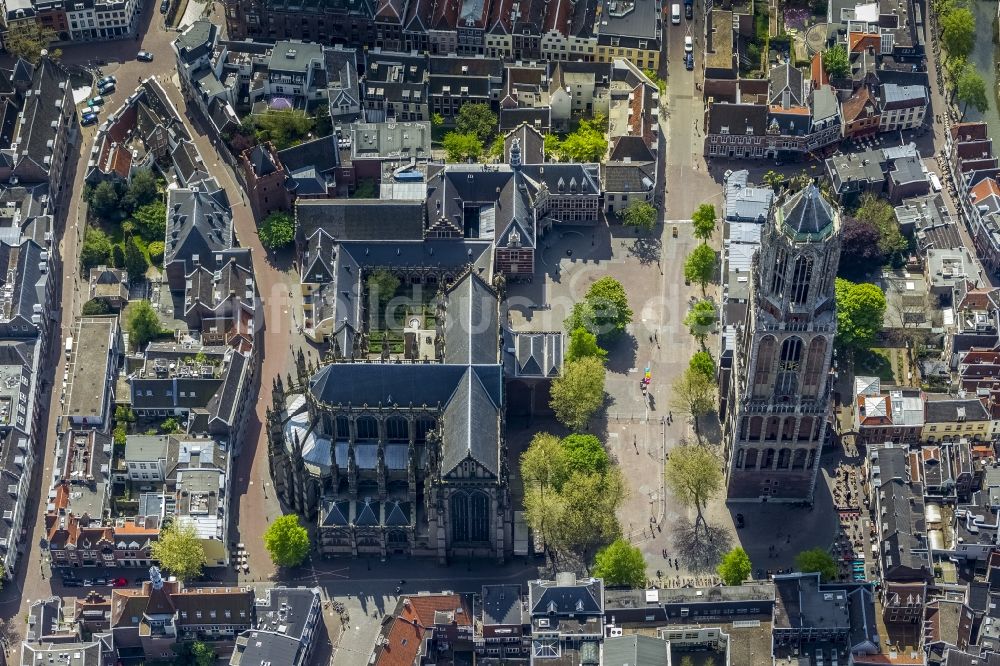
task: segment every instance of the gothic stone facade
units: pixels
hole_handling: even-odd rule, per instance
[[[763,229],[761,248],[754,260],[750,302],[746,321],[738,330],[735,354],[735,380],[731,386],[729,412],[724,426],[728,495],[730,502],[789,501],[812,501],[822,446],[827,433],[830,404],[832,350],[836,331],[835,284],[840,248],[840,219],[838,213],[812,184],[777,206]]]
[[[468,271],[443,295],[443,325],[439,323],[437,362],[335,361],[318,369],[308,368],[301,355],[297,364],[298,382],[276,380],[268,419],[269,457],[276,490],[295,511],[318,521],[321,552],[326,555],[387,555],[396,554],[435,556],[441,561],[457,556],[490,557],[502,562],[512,549],[512,513],[507,483],[506,445],[503,437],[504,419],[503,373],[501,363],[498,295],[478,276]]]

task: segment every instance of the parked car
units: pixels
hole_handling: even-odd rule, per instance
[[[103,578],[99,578],[95,580],[95,584],[98,586],[104,586],[108,583],[107,579]]]
[[[94,583],[91,579],[84,579],[82,584],[86,587],[92,587]]]
[[[98,95],[91,98],[87,100],[87,107],[98,107],[104,105],[105,101],[103,97]]]
[[[113,580],[113,585],[116,587],[124,587],[128,585],[128,582],[126,578],[121,577]]]
[[[689,53],[693,52],[693,39],[691,35],[686,35],[684,39],[684,48],[685,52]]]
[[[81,124],[83,126],[88,126],[94,124],[98,121],[98,117],[96,113],[89,112],[82,115]]]
[[[168,12],[169,6],[169,0],[162,0],[161,4],[160,5],[160,13],[165,14]]]
[[[64,587],[81,587],[81,581],[77,579],[63,579],[62,583]]]
[[[98,92],[103,96],[111,94],[115,92],[116,88],[115,83],[108,83],[98,88]]]
[[[136,58],[137,60],[143,62],[152,62],[154,58],[153,54],[147,51],[138,51]]]
[[[690,4],[685,4],[685,16],[687,20],[692,20],[693,16],[693,6]]]
[[[694,62],[693,53],[687,53],[685,57],[685,65],[687,70],[694,70]]]
[[[116,77],[112,75],[107,76],[103,77],[97,81],[97,87],[99,88],[108,84],[115,84],[117,81]]]

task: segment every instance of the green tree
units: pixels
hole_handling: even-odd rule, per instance
[[[128,274],[130,281],[143,277],[148,267],[148,263],[142,251],[138,246],[134,237],[128,237],[125,242],[125,263],[124,267]]]
[[[634,201],[621,211],[621,215],[623,224],[634,227],[638,230],[646,232],[650,231],[655,227],[656,223],[657,212],[656,208],[647,202],[643,201]]]
[[[91,190],[89,202],[90,209],[97,218],[106,220],[110,219],[118,213],[121,208],[119,192],[113,183],[109,181],[103,181]]]
[[[303,111],[290,109],[286,110],[269,109],[263,113],[252,117],[249,123],[258,141],[262,143],[267,142],[273,143],[276,149],[281,150],[296,145],[306,138],[313,128],[315,120]]]
[[[116,422],[130,424],[136,422],[136,417],[133,411],[127,405],[117,405],[114,418]]]
[[[826,582],[836,578],[838,571],[837,565],[835,559],[826,551],[821,548],[814,548],[800,552],[796,557],[795,562],[796,567],[800,572],[807,573],[816,572],[820,573],[822,582]]]
[[[699,342],[704,347],[705,339],[716,323],[718,316],[715,306],[710,300],[705,299],[695,303],[684,318],[684,324],[688,327],[690,332]]]
[[[717,260],[715,250],[705,243],[701,243],[689,254],[684,263],[684,272],[685,280],[699,284],[704,295],[706,291],[706,286],[715,276]]]
[[[713,205],[708,203],[702,203],[692,215],[693,231],[695,238],[705,241],[711,238],[715,231],[717,219],[716,211]]]
[[[191,646],[191,653],[194,660],[194,666],[213,666],[216,662],[216,650],[210,645],[200,641],[195,641]]]
[[[700,442],[700,417],[711,412],[715,407],[715,383],[714,378],[709,378],[702,372],[689,367],[684,373],[675,380],[672,386],[673,392],[670,403],[672,408],[692,418],[696,437]]]
[[[609,146],[605,137],[607,118],[598,113],[593,119],[581,121],[577,130],[566,136],[559,144],[558,152],[562,158],[577,162],[601,162]]]
[[[493,139],[488,152],[488,157],[495,160],[502,160],[504,156],[505,143],[503,136],[498,136]]]
[[[610,459],[600,439],[592,434],[570,434],[560,442],[563,449],[565,462],[568,470],[572,472],[605,474],[610,466]]]
[[[103,315],[110,313],[110,307],[107,301],[103,299],[92,299],[83,304],[81,315],[86,316]]]
[[[595,357],[605,362],[608,352],[598,345],[596,336],[583,326],[578,326],[571,331],[566,356],[567,360],[573,360],[588,357]]]
[[[585,553],[595,546],[609,542],[621,536],[621,527],[617,518],[617,513],[626,495],[626,487],[619,468],[611,466],[605,474],[574,473],[565,481],[559,495],[561,511],[556,522],[556,543],[558,547],[580,553]]]
[[[446,152],[447,161],[452,162],[466,162],[471,160],[475,161],[479,159],[483,153],[484,148],[481,140],[474,134],[465,134],[454,131],[446,133],[441,144]]]
[[[151,241],[147,246],[147,252],[151,262],[155,265],[161,265],[164,255],[165,247],[163,241]]]
[[[173,434],[183,431],[177,420],[173,417],[167,417],[160,425],[161,432],[165,434]]]
[[[971,67],[966,67],[959,77],[955,87],[955,97],[962,105],[962,119],[964,119],[969,104],[981,114],[989,108],[989,101],[984,80],[978,71]]]
[[[150,341],[156,338],[161,333],[161,327],[158,315],[148,300],[142,300],[132,305],[127,318],[127,327],[133,348],[141,350]]]
[[[152,171],[147,169],[135,173],[132,177],[121,200],[122,206],[126,211],[134,211],[141,207],[156,201],[159,196],[156,178]]]
[[[716,571],[725,584],[731,586],[740,585],[750,577],[752,572],[752,567],[750,559],[744,548],[737,547],[727,552],[717,567]]]
[[[181,524],[174,520],[161,529],[158,539],[152,543],[152,557],[159,562],[160,566],[182,581],[187,581],[200,575],[207,560],[202,542],[198,537],[193,524]]]
[[[763,177],[764,184],[773,189],[777,190],[785,180],[784,176],[780,173],[773,170],[768,170]]]
[[[369,300],[371,303],[373,295],[379,304],[384,305],[390,301],[395,295],[400,285],[400,279],[392,273],[386,270],[376,270],[369,274],[366,282],[369,293]]]
[[[879,287],[870,283],[854,283],[838,277],[835,282],[837,325],[837,340],[848,349],[861,349],[870,346],[878,332],[883,328],[886,305],[885,295]]]
[[[721,462],[712,451],[699,445],[684,444],[673,448],[666,463],[665,479],[674,499],[684,506],[696,509],[695,533],[697,536],[699,524],[707,530],[707,523],[704,518],[703,512],[707,502],[719,492],[722,487],[723,477],[721,469]]]
[[[163,241],[166,228],[166,204],[161,200],[157,199],[142,205],[135,209],[132,215],[132,220],[140,236],[148,241]]]
[[[485,103],[466,103],[461,106],[456,117],[455,127],[458,133],[475,135],[483,145],[489,144],[497,133],[499,128],[499,123],[497,115],[493,113],[489,105]]]
[[[971,11],[964,7],[956,7],[943,16],[940,21],[941,31],[941,38],[949,58],[959,57],[963,58],[968,56],[971,52],[975,42],[976,30],[976,22],[975,17]]]
[[[621,333],[632,320],[633,312],[629,306],[627,295],[621,282],[610,276],[605,276],[594,282],[589,289],[585,298],[586,302],[593,312],[593,329],[590,331],[600,336],[614,336]]]
[[[112,249],[112,245],[108,236],[104,231],[92,227],[88,227],[85,234],[81,249],[80,261],[84,270],[102,265],[106,265],[111,257]]]
[[[543,148],[546,159],[559,162],[561,142],[558,136],[550,133],[545,135]]]
[[[126,443],[128,434],[126,425],[123,423],[117,423],[114,428],[113,433],[113,441],[115,445],[124,446]]]
[[[699,351],[694,354],[690,360],[689,365],[689,369],[693,372],[698,373],[704,376],[714,383],[716,374],[716,365],[710,353],[706,351]]]
[[[264,535],[264,544],[270,555],[273,563],[277,566],[286,567],[295,567],[300,565],[307,557],[310,547],[310,541],[308,530],[300,524],[298,515],[294,514],[282,516],[271,523]]]
[[[597,553],[592,573],[595,577],[602,578],[607,586],[623,586],[633,588],[641,588],[646,586],[646,563],[641,550],[622,538],[618,538]]]
[[[536,433],[527,449],[521,454],[519,466],[524,490],[524,502],[526,520],[530,527],[542,540],[545,544],[555,545],[557,541],[556,527],[563,510],[563,503],[559,493],[569,474],[566,452],[559,437],[546,433]]]
[[[892,205],[887,201],[869,193],[862,196],[855,214],[858,220],[872,224],[879,231],[879,248],[885,256],[891,257],[906,252],[909,246],[907,239],[903,236]]]
[[[573,430],[582,430],[593,415],[603,405],[605,398],[604,388],[605,378],[604,362],[595,357],[586,357],[580,359],[569,361],[564,364],[562,375],[552,381],[550,405],[559,421]]]
[[[839,44],[824,51],[822,55],[823,66],[826,73],[832,78],[844,78],[849,76],[850,72],[850,62],[846,48]]]
[[[4,37],[4,45],[6,49],[12,56],[23,58],[32,64],[37,65],[41,58],[41,51],[47,49],[51,58],[58,59],[62,56],[61,49],[48,49],[48,46],[58,38],[57,33],[51,28],[42,25],[33,20],[11,22],[8,26],[8,30]]]
[[[114,268],[123,269],[125,266],[125,256],[123,246],[122,244],[114,244],[111,249],[111,264]]]
[[[445,121],[443,115],[439,113],[432,113],[431,118],[431,122],[432,126],[437,127],[443,126]]]
[[[285,247],[292,243],[295,233],[295,222],[293,217],[284,211],[274,211],[259,225],[258,234],[263,246],[270,250],[277,250]]]

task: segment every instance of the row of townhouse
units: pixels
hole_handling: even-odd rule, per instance
[[[4,31],[14,29],[20,24],[30,22],[54,30],[56,41],[62,43],[104,41],[131,38],[137,34],[143,5],[140,0],[4,0],[0,5],[4,20]]]
[[[658,0],[615,2],[607,0],[467,0],[447,2],[428,0],[366,0],[362,2],[263,2],[259,0],[228,0],[225,4],[227,34],[233,39],[253,38],[269,41],[300,39],[359,47],[383,48],[396,51],[419,51],[433,54],[482,55],[509,60],[532,59],[555,61],[611,62],[616,58],[626,58],[641,68],[658,69],[663,36],[663,4]]]
[[[155,661],[174,658],[179,643],[197,640],[209,641],[217,656],[232,666],[243,664],[280,664],[290,666],[305,666],[311,662],[319,625],[322,621],[320,588],[290,588],[277,586],[243,587],[187,587],[172,579],[166,579],[152,566],[149,577],[138,589],[116,589],[106,595],[93,590],[83,599],[62,599],[55,596],[30,602],[19,662],[25,666],[47,663],[71,663],[75,666],[111,666],[139,658]]]
[[[24,542],[25,517],[34,463],[41,456],[45,438],[44,408],[46,382],[53,380],[43,371],[57,326],[54,321],[58,308],[55,297],[56,281],[50,273],[54,245],[53,218],[60,204],[67,155],[76,136],[75,111],[68,72],[44,55],[35,67],[18,59],[12,70],[0,70],[0,118],[6,130],[0,146],[0,248],[0,428],[0,475],[4,491],[0,498],[0,562],[6,577],[16,576],[22,568],[21,557],[28,547]]]
[[[258,365],[258,298],[249,249],[236,247],[231,210],[225,192],[209,175],[178,114],[157,81],[146,80],[99,126],[85,176],[89,183],[110,182],[128,183],[138,172],[156,170],[169,182],[165,219],[164,289],[172,295],[158,305],[165,315],[183,323],[172,341],[157,341],[129,352],[118,314],[79,318],[66,345],[68,368],[62,383],[60,439],[45,512],[47,548],[54,567],[146,567],[154,563],[152,548],[166,520],[191,524],[202,541],[210,567],[228,565],[229,494],[232,459],[239,454],[244,424]],[[100,266],[91,272],[90,293],[118,307],[129,301],[128,275],[118,270]],[[169,419],[179,428],[174,436],[150,437],[126,434],[131,421],[154,427]],[[113,449],[111,431],[117,425],[115,438],[124,438],[124,448]]]
[[[798,70],[788,62],[775,66],[760,79],[741,78],[740,72],[753,24],[740,10],[714,9],[708,14],[704,92],[706,104],[704,155],[732,158],[791,159],[821,155],[843,139],[862,140],[877,133],[913,130],[923,126],[929,102],[927,73],[921,70],[922,42],[916,32],[918,24],[905,17],[917,9],[911,0],[893,0],[881,6],[844,4],[836,18],[849,17],[835,38],[847,49],[850,61],[849,75],[832,80],[824,70],[820,53],[814,56],[807,70]],[[903,12],[903,25],[899,24],[898,12]]]

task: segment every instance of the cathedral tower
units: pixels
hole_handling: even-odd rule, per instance
[[[836,326],[835,284],[840,248],[840,215],[812,184],[776,206],[762,231],[761,248],[755,257],[747,319],[738,330],[729,414],[724,427],[728,501],[812,501],[830,409],[831,365]]]

